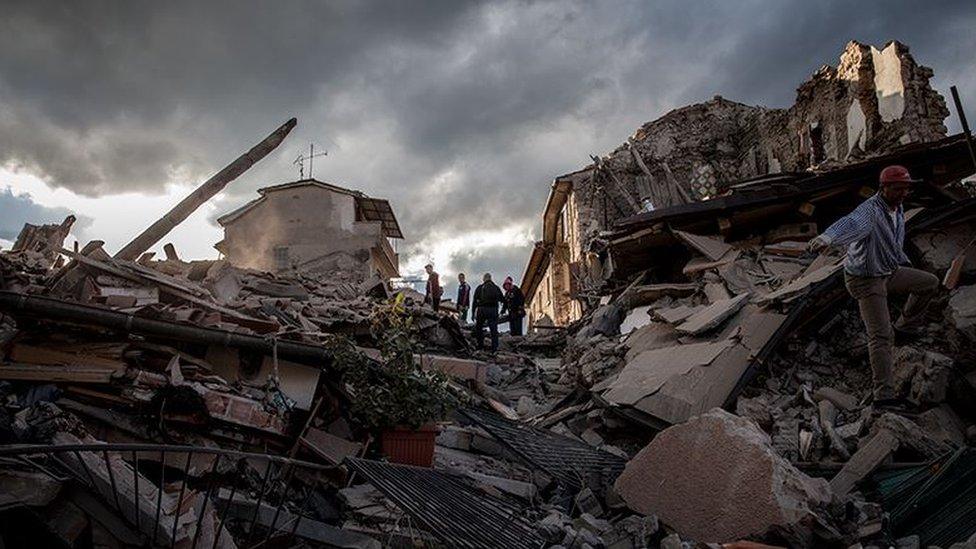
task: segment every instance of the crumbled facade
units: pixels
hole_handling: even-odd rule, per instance
[[[399,276],[398,254],[393,249],[390,239],[403,237],[389,203],[385,200],[370,198],[362,193],[315,180],[309,179],[260,189],[260,197],[218,219],[225,232],[225,238],[215,246],[234,266],[271,271],[279,271],[296,268],[308,271],[342,273],[354,280],[377,274],[386,279]]]
[[[823,170],[886,153],[904,144],[939,140],[948,133],[943,121],[949,115],[944,98],[929,85],[934,71],[916,63],[907,46],[894,40],[881,49],[854,41],[846,46],[837,67],[823,66],[798,88],[796,103],[786,110],[741,104],[718,96],[706,102],[680,108],[640,127],[628,141],[584,169],[556,178],[544,215],[544,237],[536,246],[523,277],[531,324],[540,321],[563,325],[581,316],[580,298],[601,284],[611,266],[603,262],[601,232],[610,229],[618,221],[643,212],[709,199],[723,194],[734,183],[772,174]]]

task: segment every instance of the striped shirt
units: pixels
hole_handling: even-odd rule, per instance
[[[853,211],[830,226],[821,236],[831,247],[848,247],[844,270],[850,275],[866,277],[889,276],[901,265],[909,265],[910,261],[903,250],[905,231],[904,210],[901,204],[893,213],[879,193],[866,200]]]

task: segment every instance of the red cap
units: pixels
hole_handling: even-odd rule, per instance
[[[908,169],[900,165],[891,165],[883,169],[880,174],[879,180],[882,185],[897,182],[905,182],[914,183],[922,181],[920,180],[911,178]]]

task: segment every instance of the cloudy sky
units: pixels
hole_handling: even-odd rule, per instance
[[[292,161],[312,143],[329,156],[317,159],[314,177],[391,199],[407,238],[400,246],[404,274],[417,274],[430,259],[444,275],[465,271],[519,275],[540,229],[539,214],[554,176],[582,167],[591,153],[606,153],[642,124],[674,108],[717,95],[751,104],[784,107],[792,103],[796,86],[823,64],[833,64],[850,38],[878,45],[895,38],[909,44],[918,62],[935,68],[934,86],[947,96],[949,84],[957,84],[976,123],[976,4],[972,0],[912,2],[713,1],[555,2],[179,2],[45,2],[0,0],[0,244],[14,238],[24,221],[59,221],[70,211],[80,217],[73,235],[83,242],[99,238],[113,252],[195,186],[293,115],[300,121],[286,143],[169,235],[185,258],[217,257],[211,245],[222,237],[213,219],[252,198],[258,187],[298,179]],[[951,132],[960,127],[954,115],[948,122]]]

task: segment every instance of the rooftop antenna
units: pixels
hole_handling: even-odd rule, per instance
[[[293,163],[299,165],[300,175],[300,179],[305,179],[304,166],[305,161],[308,160],[308,179],[313,178],[313,158],[320,156],[328,156],[328,151],[317,153],[314,152],[314,142],[310,146],[310,150],[309,155],[300,154]]]

